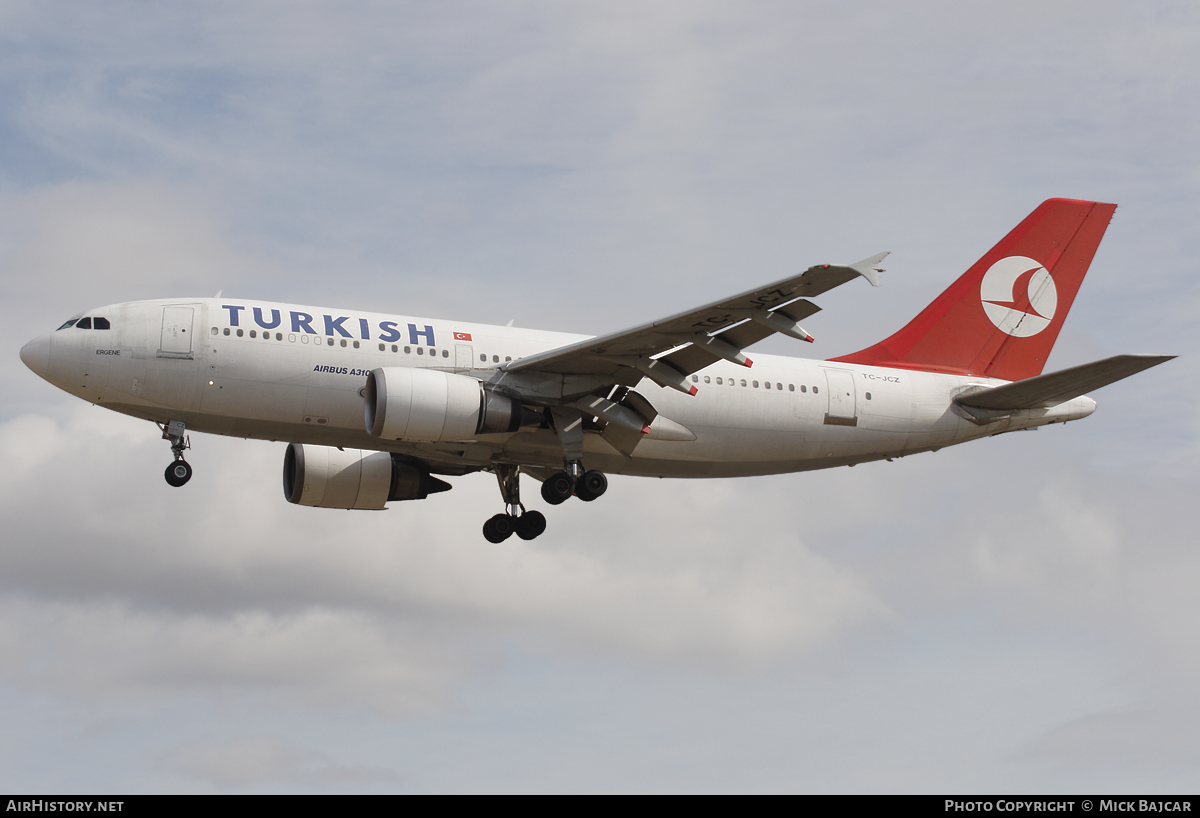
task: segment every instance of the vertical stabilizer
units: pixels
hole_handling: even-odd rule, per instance
[[[1117,205],[1066,199],[1052,199],[1044,202],[904,328],[876,345],[832,361],[983,376],[1015,381],[1040,374]]]

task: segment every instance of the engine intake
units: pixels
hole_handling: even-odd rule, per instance
[[[519,429],[524,414],[519,399],[493,391],[474,378],[437,370],[403,367],[386,367],[373,370],[367,377],[364,399],[364,420],[367,431],[374,436],[389,439],[428,442],[469,440],[479,434],[513,432]]]
[[[386,502],[426,498],[430,494],[450,490],[451,485],[430,475],[428,471],[402,460],[392,453],[367,451],[290,443],[286,451],[283,472],[283,486],[286,499],[291,503],[315,507],[345,509],[383,509]]]

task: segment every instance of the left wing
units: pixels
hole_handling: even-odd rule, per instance
[[[878,287],[879,262],[889,253],[881,253],[852,265],[817,265],[798,275],[647,324],[518,359],[501,367],[507,373],[530,370],[550,373],[607,376],[620,379],[621,370],[634,370],[656,382],[688,393],[695,393],[686,376],[723,359],[748,367],[753,364],[741,350],[777,331],[802,340],[813,340],[798,323],[821,309],[808,299],[861,276]]]

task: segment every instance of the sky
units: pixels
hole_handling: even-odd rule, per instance
[[[1197,224],[1200,194],[1200,11],[1191,3],[394,3],[352,2],[72,3],[1,0],[0,22],[0,432],[0,790],[32,792],[1193,792],[1200,777],[1200,549],[1190,521],[1200,486]],[[892,251],[880,289],[855,281],[821,297],[812,346],[776,336],[755,349],[827,359],[873,344],[902,326],[1044,199],[1061,195],[1120,205],[1051,356],[1048,371],[1132,351],[1181,357],[1093,394],[1100,407],[1086,421],[991,439],[895,462],[757,479],[675,481],[614,477],[604,499],[549,509],[549,532],[535,541],[484,542],[479,526],[501,503],[490,474],[451,479],[455,490],[374,513],[297,508],[279,496],[284,444],[193,435],[194,479],[181,491],[161,479],[171,454],[152,425],[80,402],[42,381],[19,362],[20,345],[86,308],[129,300],[224,295],[598,334],[667,315],[821,264]]]

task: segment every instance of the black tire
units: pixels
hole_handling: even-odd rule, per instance
[[[601,472],[594,470],[586,471],[581,479],[575,493],[581,500],[589,502],[603,495],[607,489],[608,483],[606,476]]]
[[[506,514],[497,514],[484,523],[483,530],[484,536],[489,542],[496,543],[502,542],[510,537],[514,531],[516,524],[515,519]]]
[[[166,482],[173,487],[180,487],[187,483],[191,478],[193,472],[191,466],[184,460],[180,459],[173,462],[166,469],[164,475]]]
[[[546,519],[543,514],[537,511],[529,511],[517,519],[516,528],[516,532],[519,537],[524,540],[531,540],[542,534],[546,530],[547,524]]]
[[[541,494],[544,501],[551,505],[557,505],[566,501],[574,493],[574,486],[570,476],[565,472],[560,472],[551,476],[542,483]]]

